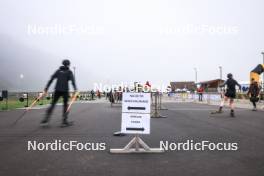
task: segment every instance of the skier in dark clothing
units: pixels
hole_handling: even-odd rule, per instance
[[[60,97],[63,97],[63,120],[62,124],[63,126],[67,126],[70,125],[68,121],[67,120],[68,117],[67,110],[68,105],[69,89],[68,83],[70,80],[76,93],[77,89],[75,82],[74,76],[71,70],[69,69],[70,65],[70,61],[68,60],[63,60],[62,65],[52,76],[45,88],[44,91],[47,92],[50,86],[54,79],[57,79],[55,90],[53,98],[51,105],[47,110],[45,118],[41,121],[41,125],[45,126],[46,125],[47,125],[53,110],[56,104]]]
[[[91,93],[91,100],[94,100],[95,93],[94,90],[91,90],[90,95]]]
[[[259,96],[261,88],[260,87],[257,82],[253,79],[252,78],[248,93],[247,94],[249,97],[250,95],[250,101],[252,102],[253,106],[253,111],[257,111],[257,106],[256,104],[259,100]]]
[[[225,84],[220,85],[220,87],[224,87],[227,86],[226,92],[222,101],[221,100],[221,104],[218,111],[214,112],[217,113],[222,113],[222,110],[225,102],[229,100],[229,105],[231,109],[230,115],[231,117],[235,117],[234,108],[234,100],[236,97],[236,86],[238,86],[240,90],[241,89],[241,85],[240,84],[239,85],[237,81],[233,79],[233,76],[230,72],[227,76],[228,79],[223,83]]]

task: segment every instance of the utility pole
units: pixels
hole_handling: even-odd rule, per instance
[[[195,74],[195,83],[197,83],[198,77],[198,72],[196,67],[194,68]]]
[[[262,91],[264,91],[264,75],[263,73],[262,84]],[[264,52],[260,53],[263,55],[263,59],[262,64],[264,64]]]
[[[222,68],[223,70],[222,66],[219,66],[220,78],[222,81]]]

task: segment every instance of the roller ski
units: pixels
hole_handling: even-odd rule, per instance
[[[118,132],[114,132],[113,135],[114,136],[121,136],[119,137],[123,136],[126,136],[126,134],[121,132],[122,131],[116,131]]]
[[[72,121],[63,121],[61,125],[59,126],[62,128],[73,126],[74,122]]]
[[[45,119],[41,121],[40,126],[44,128],[45,128],[49,127],[49,123],[47,119]]]
[[[251,110],[253,111],[257,111],[257,108],[255,107]]]
[[[231,110],[230,115],[230,117],[234,118],[235,116],[234,110]]]
[[[219,109],[219,110],[211,112],[211,114],[222,114],[223,113],[222,108],[221,106]]]
[[[222,111],[216,110],[218,111],[214,111],[210,113],[212,114],[222,114],[224,112]]]

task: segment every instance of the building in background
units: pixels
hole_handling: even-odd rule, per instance
[[[213,80],[205,81],[197,83],[197,85],[204,88],[205,92],[216,92],[218,91],[218,87],[225,82],[224,81],[224,80],[219,79],[215,79]]]
[[[195,91],[196,89],[196,85],[194,81],[187,81],[185,82],[170,82],[170,84],[172,92],[180,92]]]

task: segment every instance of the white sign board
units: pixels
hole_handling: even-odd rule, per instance
[[[121,131],[122,133],[131,134],[150,134],[150,114],[145,114],[127,113],[122,113],[122,120]]]
[[[151,103],[151,100],[150,93],[123,93],[122,102],[122,112],[133,113],[150,113],[151,109],[150,107]]]
[[[150,134],[150,118],[151,100],[150,93],[123,93],[122,108],[122,118],[121,131],[122,133],[131,134]]]

